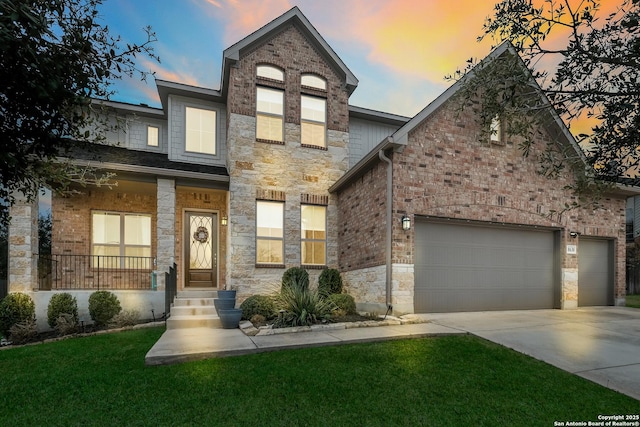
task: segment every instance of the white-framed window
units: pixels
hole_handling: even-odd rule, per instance
[[[301,264],[306,265],[326,265],[326,206],[308,205],[301,205]]]
[[[273,264],[277,265],[284,264],[284,202],[270,201],[263,201],[259,200],[256,204],[256,264]]]
[[[283,142],[283,127],[284,119],[283,115],[284,107],[284,92],[281,90],[263,87],[257,87],[256,118],[256,138],[266,140]]]
[[[158,127],[149,125],[148,127],[147,125],[147,145],[153,147],[158,147],[159,143],[159,129]]]
[[[301,95],[301,144],[322,147],[326,147],[326,99],[304,95]]]
[[[151,268],[150,260],[151,254],[151,215],[144,214],[101,211],[92,211],[92,238],[91,243],[92,267],[117,268],[130,268],[147,269]]]
[[[191,152],[216,155],[216,111],[206,109],[191,107],[186,107],[185,114],[185,126],[186,130],[185,141],[185,150]]]
[[[503,135],[502,122],[499,116],[496,115],[492,120],[490,126],[490,141],[493,143],[500,144],[503,140]]]
[[[301,85],[304,86],[325,91],[326,91],[326,84],[327,86],[326,80],[318,76],[311,74],[303,74],[301,77]]]
[[[259,77],[267,78],[269,79],[284,82],[284,72],[280,69],[276,67],[269,65],[258,65],[256,69],[256,75]]]

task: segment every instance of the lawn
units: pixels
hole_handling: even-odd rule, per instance
[[[472,336],[453,336],[291,350],[193,362],[169,366],[144,366],[144,355],[163,332],[161,327],[81,338],[0,351],[2,425],[13,426],[180,426],[184,425],[315,426],[337,426],[474,425],[551,426],[556,421],[596,421],[599,414],[638,414],[639,403],[635,400],[510,350]]]
[[[629,307],[640,308],[640,294],[635,294],[637,295],[626,295],[626,306]]]

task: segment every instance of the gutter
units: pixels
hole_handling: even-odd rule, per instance
[[[106,162],[66,159],[72,164],[76,166],[121,172],[138,173],[154,175],[166,177],[181,178],[210,181],[223,182],[227,183],[231,180],[229,176],[189,171],[185,171],[173,169],[169,170],[161,168],[145,166]]]
[[[393,173],[393,167],[392,162],[384,153],[384,149],[380,149],[378,152],[378,157],[387,164],[386,206],[386,243],[385,247],[386,261],[386,299],[387,313],[393,309],[391,302],[392,300],[392,232],[393,226],[392,219],[392,195]]]

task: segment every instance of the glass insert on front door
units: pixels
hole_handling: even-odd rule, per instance
[[[190,269],[212,269],[212,216],[190,215],[190,233],[191,241],[189,255],[190,253]]]

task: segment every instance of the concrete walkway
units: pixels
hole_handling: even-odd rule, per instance
[[[432,314],[410,315],[426,323],[344,329],[320,329],[315,331],[261,336],[247,336],[239,329],[232,330],[203,328],[167,330],[146,356],[146,363],[152,365],[294,348],[441,335],[470,333],[510,348],[640,400],[640,310],[621,307],[594,307],[575,310],[543,310]]]

